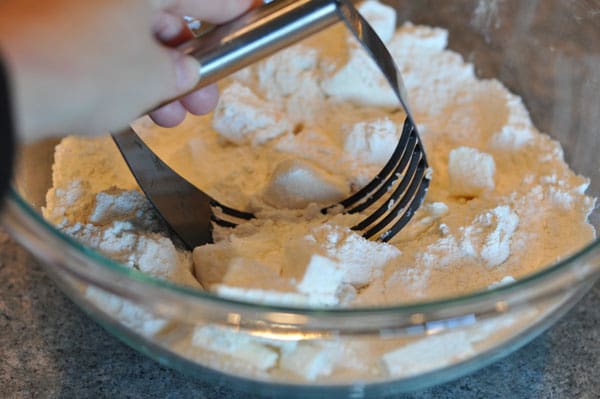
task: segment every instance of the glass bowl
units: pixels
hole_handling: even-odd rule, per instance
[[[64,292],[93,318],[120,339],[159,362],[194,376],[226,384],[249,392],[295,397],[369,397],[419,389],[461,376],[503,357],[530,341],[559,319],[589,290],[600,275],[600,244],[598,240],[536,273],[506,285],[460,297],[397,306],[350,309],[309,309],[261,305],[228,299],[159,280],[123,266],[68,237],[44,220],[40,212],[49,187],[55,139],[20,146],[18,169],[3,217],[3,223],[17,240],[35,254]],[[468,0],[442,2],[418,0],[388,2],[398,10],[398,19],[449,29],[449,47],[474,64],[479,78],[496,78],[523,99],[537,128],[561,142],[566,160],[574,171],[591,179],[588,195],[600,197],[600,134],[600,41],[600,2],[586,0],[537,2]],[[260,365],[294,345],[305,345],[304,357],[283,361],[279,368],[302,367],[309,376],[314,364],[328,360],[324,352],[310,351],[310,347],[350,347],[356,355],[380,352],[383,344],[401,347],[407,343],[419,343],[400,355],[417,359],[412,367],[391,369],[385,376],[370,369],[345,371],[325,377],[299,379],[286,372],[266,373]],[[204,332],[195,339],[213,339],[228,348],[230,355],[217,355],[181,344],[200,329]],[[148,323],[133,326],[119,317],[125,311],[144,315]],[[600,213],[596,208],[589,217],[596,230],[600,227]],[[169,324],[168,332],[152,338],[152,332]]]

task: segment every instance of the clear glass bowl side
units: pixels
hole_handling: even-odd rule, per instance
[[[446,332],[433,322],[428,330],[416,329],[409,334],[392,330],[344,336],[330,334],[297,336],[302,342],[325,346],[342,341],[347,347],[360,349],[360,353],[366,357],[374,357],[373,363],[376,368],[380,363],[376,355],[383,347],[403,349],[406,344],[420,342],[436,349],[442,341],[449,345],[457,339],[468,341],[468,345],[451,350],[452,356],[439,356],[423,353],[429,360],[417,370],[403,368],[378,374],[348,375],[336,365],[331,375],[323,375],[314,380],[303,380],[300,376],[287,373],[267,373],[252,369],[243,359],[215,360],[215,354],[202,348],[190,349],[189,345],[180,343],[197,329],[218,328],[220,334],[238,337],[242,335],[253,340],[257,339],[270,345],[281,345],[282,337],[272,336],[257,337],[252,331],[241,330],[236,326],[217,326],[210,321],[202,322],[176,321],[174,326],[153,337],[144,328],[128,326],[108,304],[115,301],[121,306],[129,301],[90,286],[81,280],[50,266],[48,272],[66,294],[81,308],[110,332],[129,346],[166,366],[174,368],[190,376],[216,383],[227,381],[235,384],[236,389],[252,393],[261,393],[283,397],[372,397],[420,389],[454,379],[483,367],[521,347],[543,332],[569,310],[593,284],[592,280],[581,281],[563,293],[543,300],[538,298],[535,303],[515,309],[505,308],[497,314],[482,319],[471,314],[471,323],[463,325],[457,324]],[[146,313],[149,318],[160,318],[161,315]],[[107,301],[102,301],[102,296],[115,297]],[[220,353],[221,358],[228,356]]]

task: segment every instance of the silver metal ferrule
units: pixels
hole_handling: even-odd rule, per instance
[[[197,59],[201,63],[200,74],[200,80],[197,88],[213,83],[277,51],[320,31],[341,20],[338,11],[338,6],[336,0],[276,0],[252,10],[239,18],[226,24],[218,26],[206,33],[181,45],[178,50]]]

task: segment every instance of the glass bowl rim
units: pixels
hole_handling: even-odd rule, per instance
[[[264,312],[290,312],[298,314],[309,314],[313,316],[344,316],[394,313],[401,314],[425,313],[429,311],[474,304],[492,299],[499,296],[522,291],[529,287],[568,270],[576,262],[600,248],[600,237],[595,239],[580,249],[560,260],[533,273],[509,283],[499,285],[493,288],[486,288],[464,295],[451,296],[427,301],[419,301],[403,303],[395,305],[354,307],[319,307],[291,306],[253,302],[220,296],[211,292],[177,284],[167,280],[157,278],[135,269],[129,268],[94,249],[82,243],[62,232],[44,218],[40,213],[33,209],[25,199],[19,195],[15,187],[11,184],[6,200],[12,203],[39,228],[88,259],[99,265],[117,278],[131,279],[153,290],[173,292],[188,299],[212,303],[218,305],[234,306]],[[592,274],[600,274],[600,263],[593,266]],[[87,276],[90,283],[94,283],[94,276]],[[4,212],[11,212],[9,207],[5,207]]]

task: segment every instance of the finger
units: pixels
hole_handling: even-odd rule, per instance
[[[155,49],[157,53],[151,66],[148,70],[152,70],[153,74],[149,76],[152,80],[151,84],[157,92],[155,93],[158,101],[165,101],[176,98],[194,89],[198,83],[200,77],[199,75],[200,65],[197,60],[174,49],[156,44]]]
[[[154,122],[159,125],[165,127],[174,127],[180,124],[184,120],[186,115],[186,111],[182,104],[178,101],[175,101],[164,106],[150,113],[149,115]]]
[[[240,15],[258,2],[255,0],[208,0],[204,1],[194,0],[151,0],[158,9],[167,11],[180,16],[186,15],[198,18],[211,23],[222,23],[232,19]]]
[[[217,85],[213,84],[191,93],[180,99],[180,101],[185,108],[191,113],[197,115],[203,115],[212,111],[217,106],[219,94]]]
[[[160,10],[157,14],[153,23],[153,31],[158,40],[170,47],[172,47],[192,38],[193,35],[187,24],[182,17],[166,12]]]
[[[138,88],[137,97],[144,99],[145,104],[142,108],[147,111],[155,109],[160,104],[164,104],[192,91],[197,85],[200,78],[199,74],[200,66],[199,62],[193,58],[182,53],[175,49],[164,46],[153,39],[148,45],[147,61],[142,67],[144,72],[143,77],[145,83]],[[162,125],[173,125],[173,120],[182,121],[185,110],[181,104],[171,105],[159,112],[152,113],[158,123]],[[176,115],[176,118],[171,115]]]

